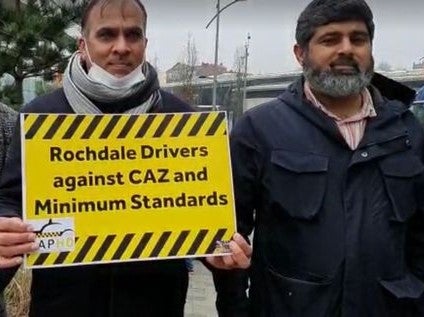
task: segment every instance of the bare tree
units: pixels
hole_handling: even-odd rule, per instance
[[[245,55],[245,49],[242,47],[238,47],[235,52],[234,56],[234,60],[233,71],[235,75],[235,79],[234,85],[232,89],[230,105],[229,109],[233,111],[235,119],[239,118],[243,112],[243,91],[244,87],[245,65],[246,60]]]
[[[160,69],[159,68],[159,59],[157,53],[155,52],[153,59],[152,58],[151,62],[152,65],[155,69],[159,74]]]
[[[377,67],[377,70],[388,72],[392,70],[392,66],[387,62],[383,61],[384,62],[379,63]]]
[[[187,43],[184,49],[184,53],[183,60],[179,67],[178,72],[179,72],[178,76],[181,82],[181,86],[176,93],[181,98],[190,104],[196,103],[197,96],[196,91],[194,84],[194,80],[196,75],[196,67],[198,60],[198,53],[195,42],[191,34],[188,35]]]

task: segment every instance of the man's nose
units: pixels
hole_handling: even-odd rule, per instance
[[[127,41],[123,35],[122,35],[118,37],[115,42],[113,48],[114,53],[116,53],[122,55],[127,54],[130,50],[130,46],[129,46]]]
[[[350,54],[353,52],[353,46],[351,41],[350,38],[346,37],[347,38],[343,38],[343,39],[340,43],[339,47],[338,48],[338,53],[341,54],[349,55]]]

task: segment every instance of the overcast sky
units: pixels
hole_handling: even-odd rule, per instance
[[[244,46],[248,32],[251,36],[250,45],[249,73],[279,73],[298,69],[292,51],[296,21],[298,16],[309,0],[247,0],[233,5],[221,13],[219,61],[229,68],[233,68],[236,49]],[[215,22],[206,30],[206,25],[216,12],[216,0],[143,0],[149,15],[147,31],[149,40],[148,49],[148,57],[150,61],[157,60],[157,66],[164,71],[183,59],[183,53],[189,34],[194,38],[198,52],[198,61],[214,63]],[[374,54],[377,65],[382,62],[386,62],[397,68],[411,69],[413,62],[424,56],[424,0],[368,0],[375,16],[376,36],[374,43]],[[221,7],[233,1],[231,0],[221,0]]]

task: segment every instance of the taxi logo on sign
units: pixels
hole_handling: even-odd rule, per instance
[[[59,221],[51,219],[45,220],[40,220],[31,223],[37,228],[34,232],[37,238],[37,242],[41,253],[56,251],[70,251],[74,249],[75,245],[75,237],[73,225],[73,219],[68,218],[64,218]]]

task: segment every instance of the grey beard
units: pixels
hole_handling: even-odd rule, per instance
[[[337,98],[360,94],[370,83],[374,72],[372,68],[363,73],[361,72],[351,75],[335,74],[331,71],[318,71],[314,70],[310,67],[304,66],[303,72],[306,79],[310,83],[311,88],[325,95]]]

